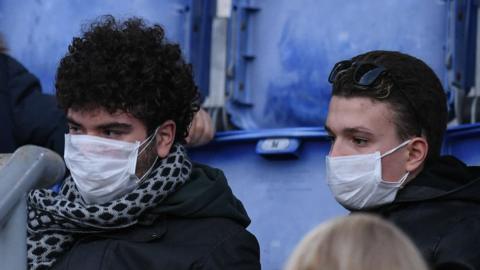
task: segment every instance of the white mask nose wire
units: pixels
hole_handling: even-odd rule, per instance
[[[406,141],[394,148],[388,151],[381,155],[381,159],[382,158],[393,153],[394,152],[408,144],[411,140],[412,139],[410,139]]]

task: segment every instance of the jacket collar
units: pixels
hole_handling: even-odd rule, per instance
[[[428,166],[415,178],[402,189],[398,193],[392,204],[411,202],[417,202],[438,199],[466,199],[480,202],[478,195],[480,192],[480,167],[469,167],[459,160],[451,156],[442,156],[435,162]]]
[[[137,224],[133,226],[124,229],[107,232],[96,235],[98,237],[102,238],[111,239],[124,240],[132,242],[150,242],[162,238],[166,234],[168,230],[167,223],[167,216],[161,216],[155,220],[153,224],[147,225]]]
[[[480,185],[480,176],[466,184],[447,191],[439,188],[428,186],[411,185],[407,186],[400,192],[398,194],[394,202],[395,203],[409,202],[424,201],[436,199],[441,198],[451,198],[449,199],[458,198],[464,198],[469,197],[470,193],[474,193],[478,197],[478,192]]]

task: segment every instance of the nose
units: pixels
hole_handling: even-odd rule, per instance
[[[93,136],[102,137],[101,133],[98,131],[94,129],[89,129],[85,130],[85,131],[84,135],[88,135]]]
[[[337,139],[331,142],[331,144],[329,154],[329,156],[334,157],[347,155],[343,149],[342,145],[341,140]]]

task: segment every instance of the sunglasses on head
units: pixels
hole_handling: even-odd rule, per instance
[[[353,81],[355,85],[363,88],[372,86],[376,83],[381,76],[387,73],[387,69],[382,66],[373,63],[365,62],[353,62],[349,60],[344,60],[336,63],[331,72],[328,78],[329,83],[334,83],[339,77],[343,73],[352,68],[353,68]]]
[[[339,62],[335,64],[328,78],[329,83],[333,84],[335,82],[340,78],[340,76],[348,70],[353,69],[353,84],[358,88],[364,90],[373,89],[373,87],[379,80],[383,76],[389,72],[385,67],[369,62],[354,62],[349,60],[345,60]],[[416,135],[421,137],[421,128],[419,115],[416,108],[414,104],[406,93],[400,88],[398,88],[400,93],[404,96],[413,112],[416,120],[417,126],[417,130]],[[387,98],[391,91],[387,91],[387,94],[381,98]]]

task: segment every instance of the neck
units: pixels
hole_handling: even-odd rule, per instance
[[[422,163],[419,167],[412,171],[410,173],[403,186],[407,185],[408,184],[414,179],[422,172],[424,168],[424,164]]]

